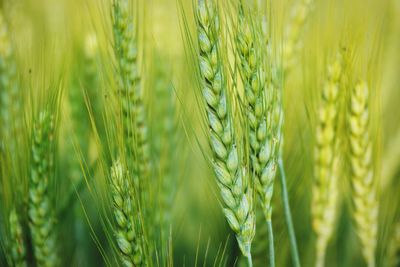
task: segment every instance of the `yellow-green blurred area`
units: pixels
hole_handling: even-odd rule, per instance
[[[400,224],[400,106],[400,0],[313,0],[304,28],[300,32],[296,61],[284,78],[284,158],[292,214],[302,266],[313,266],[315,257],[315,238],[311,221],[311,195],[313,184],[313,159],[315,132],[319,101],[327,67],[340,49],[352,50],[352,80],[365,79],[372,87],[372,108],[371,120],[375,130],[373,137],[375,152],[373,156],[379,182],[379,224],[377,256],[377,266],[394,266],[387,261],[396,223]],[[210,153],[199,100],[196,58],[192,50],[196,45],[194,14],[196,0],[137,0],[132,9],[138,29],[139,58],[152,151],[161,151],[165,142],[176,142],[173,166],[177,180],[171,185],[176,193],[171,210],[172,219],[167,240],[171,245],[173,266],[244,266],[235,239],[222,212],[219,192],[209,162]],[[41,96],[55,84],[61,84],[62,91],[57,158],[57,172],[59,177],[54,187],[56,207],[61,207],[68,197],[67,192],[75,191],[75,175],[70,169],[73,164],[78,165],[83,172],[109,152],[107,125],[109,121],[104,107],[112,103],[109,99],[115,84],[113,77],[115,60],[112,48],[111,0],[2,0],[1,4],[16,56],[27,128],[31,123],[32,110],[37,111]],[[115,266],[115,256],[111,251],[113,234],[104,231],[102,203],[107,201],[97,194],[107,190],[102,171],[95,171],[87,180],[81,191],[75,193],[66,212],[57,217],[58,245],[61,266]],[[346,171],[339,177],[341,190],[340,210],[332,240],[327,249],[326,266],[365,266],[351,216],[352,208],[349,176]],[[276,266],[292,266],[288,237],[281,200],[281,189],[278,177],[275,183],[273,202],[273,226],[275,238]],[[302,0],[270,0],[269,19],[272,24],[274,43],[277,48],[283,46],[285,32],[296,4]],[[159,106],[172,98],[176,136],[164,139],[156,137],[164,114]],[[4,227],[7,214],[14,201],[13,182],[2,177],[0,226]],[[91,68],[97,76],[98,87],[89,93],[71,88],[84,86],[84,69]],[[73,112],[78,112],[87,125],[82,132],[89,135],[89,142],[79,144],[79,131]],[[267,239],[264,246],[254,251],[255,266],[267,266]],[[223,17],[235,20],[232,10],[237,1],[219,0]],[[171,87],[170,94],[164,95],[157,91],[158,86]],[[1,246],[0,266],[7,266],[6,256]],[[150,156],[157,166],[162,156],[154,154]],[[94,101],[101,102],[98,109],[87,108]],[[153,169],[154,177],[163,176],[162,169]],[[28,183],[21,177],[22,187],[26,189]],[[155,260],[155,265],[165,266],[165,262]],[[340,135],[346,135],[348,129],[342,128]],[[88,153],[85,157],[82,146],[87,146]],[[27,201],[27,196],[21,196],[22,202]],[[94,59],[88,64],[87,55]],[[28,260],[34,257],[28,252]],[[26,177],[29,171],[22,171]]]

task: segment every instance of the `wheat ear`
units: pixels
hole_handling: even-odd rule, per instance
[[[247,177],[248,173],[245,172],[240,163],[238,152],[235,142],[232,120],[228,106],[227,91],[223,67],[221,63],[220,46],[220,36],[219,19],[214,2],[201,0],[198,5],[197,14],[197,30],[200,53],[199,57],[200,63],[200,69],[202,80],[202,92],[205,103],[207,122],[210,129],[209,134],[209,140],[213,153],[213,163],[214,169],[217,179],[217,183],[220,188],[224,206],[223,210],[231,228],[235,233],[240,248],[242,252],[248,259],[251,265],[251,243],[254,236],[255,228],[255,218],[252,203],[252,197],[248,186]]]
[[[47,110],[43,110],[39,115],[35,122],[32,136],[31,165],[29,187],[29,224],[35,258],[39,266],[57,266],[58,261],[55,228],[55,218],[49,194],[49,184],[50,180],[54,179],[54,126],[54,119]]]
[[[157,161],[160,175],[159,182],[159,203],[160,207],[158,212],[157,219],[161,228],[161,234],[163,242],[167,240],[171,224],[173,204],[173,201],[176,194],[179,171],[178,172],[179,164],[176,163],[178,159],[178,153],[181,152],[179,139],[178,128],[178,123],[174,90],[173,86],[168,82],[167,71],[165,65],[156,66],[156,80],[154,86],[158,101],[156,109],[156,114],[157,120],[155,124],[154,131],[158,136],[155,146],[159,157]],[[155,58],[159,60],[157,63],[163,59],[160,56]]]
[[[289,70],[294,64],[296,59],[296,54],[300,46],[301,46],[300,37],[307,19],[309,15],[313,1],[314,0],[297,0],[297,2],[293,8],[292,8],[290,16],[284,32],[283,53],[282,52],[283,62],[283,66],[285,71]]]
[[[24,235],[20,219],[15,209],[12,209],[9,216],[10,238],[10,255],[12,260],[13,266],[19,267],[23,267],[27,266],[26,259],[26,250],[25,246]]]
[[[126,170],[119,161],[115,161],[111,169],[110,181],[114,216],[115,221],[114,232],[121,261],[123,265],[128,267],[133,266],[147,266],[145,259],[143,245],[143,241],[141,233],[141,228],[137,222],[138,218],[134,211],[134,190],[130,181]]]
[[[113,5],[113,22],[114,44],[114,50],[117,61],[118,68],[117,73],[119,84],[119,95],[121,103],[125,140],[127,147],[127,155],[135,158],[136,163],[134,167],[139,174],[134,176],[135,180],[135,184],[143,189],[146,183],[145,180],[148,176],[150,172],[150,161],[146,116],[141,89],[139,68],[137,60],[138,54],[138,48],[136,34],[133,19],[130,15],[129,0],[114,0]],[[142,181],[139,181],[139,176]]]
[[[261,21],[252,20],[244,14],[244,9],[242,3],[238,10],[238,25],[236,33],[236,51],[238,55],[240,64],[239,68],[243,82],[244,88],[249,133],[251,167],[258,194],[261,200],[261,205],[269,231],[270,261],[270,265],[274,267],[274,250],[272,224],[272,208],[271,203],[273,192],[273,187],[277,169],[275,148],[276,146],[276,140],[273,134],[271,124],[267,125],[267,120],[271,122],[273,110],[271,104],[273,103],[267,100],[268,94],[267,82],[263,55],[260,48],[264,38],[261,26]],[[271,83],[269,90],[273,88]]]
[[[257,44],[256,38],[262,38],[261,27],[259,32],[257,32],[258,24],[247,21],[241,5],[239,9],[239,16],[237,36],[237,50],[240,60],[240,70],[244,85],[247,108],[247,117],[249,124],[249,140],[251,151],[251,164],[255,177],[256,187],[262,201],[262,205],[267,222],[271,220],[271,202],[273,190],[273,184],[276,173],[276,161],[273,153],[275,141],[271,131],[267,124],[267,119],[272,117],[272,107],[267,107],[266,98],[268,97],[267,92],[266,76],[262,59]],[[250,29],[254,27],[254,32]]]
[[[21,134],[18,130],[22,125],[21,116],[22,105],[21,104],[21,99],[19,95],[19,89],[17,73],[17,66],[14,54],[14,50],[10,38],[7,24],[2,12],[0,10],[0,124],[1,122],[0,134],[1,142],[5,142],[2,145],[0,142],[0,148],[8,142],[15,138],[14,134]],[[10,146],[13,150],[14,147]]]
[[[326,248],[335,226],[335,221],[338,198],[338,169],[339,157],[337,131],[338,126],[339,100],[340,83],[342,70],[342,59],[339,53],[337,57],[332,65],[328,66],[328,74],[323,86],[320,107],[318,111],[319,116],[317,120],[316,139],[314,154],[314,174],[315,178],[313,187],[312,210],[312,220],[313,228],[317,236],[316,247],[317,256],[316,257],[316,266],[320,267],[324,266]]]
[[[372,162],[373,147],[370,134],[370,113],[369,90],[366,82],[360,80],[351,91],[350,110],[348,120],[350,132],[349,137],[351,173],[352,195],[354,206],[353,216],[355,221],[356,231],[361,242],[363,255],[369,267],[375,266],[375,252],[377,239],[378,217],[378,204],[377,200],[373,167]]]
[[[126,153],[126,160],[128,169],[133,180],[135,189],[138,194],[138,198],[140,208],[147,223],[141,227],[145,227],[146,238],[154,234],[153,228],[155,221],[155,211],[150,208],[150,183],[149,179],[151,167],[150,156],[150,149],[148,139],[148,128],[141,87],[141,79],[138,61],[138,48],[137,33],[131,13],[130,5],[131,1],[125,0],[114,0],[112,16],[113,20],[114,50],[117,64],[118,98],[120,107]],[[149,241],[148,248],[152,254],[153,249],[153,243]]]

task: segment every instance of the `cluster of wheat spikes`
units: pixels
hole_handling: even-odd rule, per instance
[[[370,115],[372,111],[372,104],[369,98],[370,92],[366,82],[360,81],[353,85],[348,79],[351,73],[347,67],[349,61],[347,52],[343,49],[337,54],[334,62],[328,66],[327,75],[322,90],[322,97],[318,111],[314,159],[314,174],[315,178],[313,188],[312,211],[313,227],[317,236],[316,245],[316,266],[325,266],[325,256],[328,244],[335,230],[340,197],[343,193],[340,186],[340,179],[345,175],[341,162],[347,153],[350,167],[350,179],[352,188],[351,195],[353,203],[353,216],[355,223],[355,229],[361,242],[362,252],[368,266],[376,266],[376,250],[378,226],[378,205],[376,177],[374,173],[373,157],[374,149]],[[346,140],[342,140],[339,131],[342,127],[340,118],[341,110],[346,116],[346,125],[349,130],[346,136]],[[346,88],[351,88],[348,97],[348,110],[341,104],[341,97]],[[348,142],[349,152],[343,150],[342,144]]]
[[[246,121],[241,123],[235,122],[242,119],[234,116],[238,112],[232,109],[234,100],[229,97],[236,88],[228,82],[224,72],[228,64],[222,51],[226,51],[221,47],[221,34],[219,14],[214,1],[198,1],[197,31],[200,53],[200,70],[202,77],[202,92],[206,105],[207,124],[210,129],[210,143],[214,154],[213,159],[226,162],[227,167],[226,174],[235,174],[229,168],[229,154],[238,152],[232,150],[246,151],[246,147],[236,147],[242,142],[232,143],[231,136],[235,136],[235,125],[247,125],[248,130],[245,135],[248,136],[250,168],[248,172],[250,177],[245,177],[254,185],[261,202],[261,207],[268,227],[269,249],[269,259],[271,267],[275,265],[275,258],[272,222],[272,201],[274,182],[282,149],[282,127],[283,123],[282,100],[280,73],[284,71],[279,69],[282,64],[276,64],[272,44],[268,43],[269,37],[266,33],[264,17],[256,13],[254,8],[240,1],[237,10],[237,25],[234,29],[234,52],[238,59],[238,69],[243,83],[244,99],[240,102],[245,113]],[[250,221],[238,221],[238,225],[232,225],[230,212],[227,217],[231,227],[236,233],[239,245],[247,258],[251,259],[250,246],[254,233],[248,236],[247,241],[249,245],[247,250],[243,250],[243,233],[241,228],[246,226]],[[233,210],[233,214],[239,212],[241,196],[236,196],[235,206],[230,207],[230,202],[227,202],[224,189],[228,188],[232,192],[231,186],[236,184],[229,181],[221,181],[219,168],[217,168],[217,182],[221,189],[222,197],[226,204]],[[297,267],[299,264],[298,256],[288,201],[287,193],[285,190],[284,200],[288,226],[291,239],[293,257]],[[294,43],[297,36],[288,35]],[[255,219],[251,217],[251,222],[255,226]],[[247,206],[245,211],[254,214],[254,210],[247,211]],[[287,188],[283,178],[283,188]],[[294,24],[299,24],[299,20],[295,20]],[[305,18],[302,13],[302,22]],[[246,190],[252,190],[251,186]],[[254,209],[251,204],[250,209]]]
[[[398,54],[392,52],[388,43],[397,49],[400,6],[393,0],[376,3],[369,1],[257,0],[218,1],[214,0],[176,1],[178,11],[170,7],[172,1],[110,0],[85,2],[86,8],[78,1],[22,1],[26,6],[5,0],[0,2],[0,266],[34,267],[83,266],[296,266],[400,266],[400,239],[399,206],[396,202],[399,182],[391,176],[399,175],[400,165],[396,156],[398,129],[392,129],[398,112]],[[182,28],[164,19],[164,14],[175,18]],[[380,106],[388,117],[380,115]],[[289,197],[295,208],[291,211]]]

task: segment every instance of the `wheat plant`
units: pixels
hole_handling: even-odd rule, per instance
[[[146,190],[147,183],[146,179],[149,177],[150,164],[149,145],[147,139],[147,126],[146,117],[141,88],[139,67],[137,62],[138,54],[137,34],[131,13],[129,1],[125,0],[117,0],[113,2],[113,23],[114,45],[114,50],[117,62],[117,80],[119,84],[118,94],[121,101],[121,109],[123,120],[125,135],[125,140],[127,147],[127,154],[135,157],[136,163],[135,167],[139,173],[136,175],[135,179],[142,179],[142,181],[136,180],[137,186],[141,186],[142,190]]]
[[[356,85],[351,90],[350,107],[348,122],[350,132],[349,136],[351,172],[352,196],[354,207],[353,216],[355,221],[356,231],[359,237],[361,243],[363,256],[369,267],[375,266],[376,257],[375,259],[378,225],[378,203],[376,193],[376,185],[373,162],[373,147],[370,124],[371,105],[369,97],[370,93],[367,83],[364,81],[358,81]]]
[[[272,125],[274,108],[273,99],[274,92],[272,83],[267,78],[266,61],[271,59],[265,59],[267,53],[263,51],[264,39],[261,17],[254,14],[255,19],[251,19],[249,14],[246,15],[243,4],[238,7],[238,23],[236,37],[236,50],[239,58],[240,66],[239,68],[243,82],[247,117],[249,132],[249,142],[251,151],[250,155],[251,161],[251,172],[254,173],[254,180],[268,228],[268,233],[270,240],[270,266],[274,266],[274,249],[272,225],[272,207],[271,203],[273,192],[273,188],[277,167],[277,139]]]
[[[398,0],[377,1],[249,0],[150,0],[88,0],[84,1],[52,0],[0,0],[0,266],[256,266],[375,266],[390,267],[399,265],[398,208],[395,195],[399,190],[399,106],[399,10]],[[360,75],[365,81],[355,83]],[[331,53],[339,47],[338,55]]]
[[[233,118],[229,99],[227,86],[222,59],[220,41],[220,23],[217,9],[214,1],[199,1],[196,15],[199,50],[200,71],[202,80],[202,90],[203,98],[209,131],[209,142],[213,152],[213,166],[224,204],[224,212],[230,226],[235,233],[240,248],[244,256],[248,258],[249,265],[251,266],[251,243],[254,236],[255,228],[255,219],[252,201],[251,191],[249,187],[247,179],[249,174],[243,166],[240,156],[240,146],[236,143]]]
[[[153,201],[150,190],[153,179],[151,171],[150,150],[150,145],[148,141],[148,128],[141,84],[140,68],[138,62],[138,43],[137,28],[134,23],[134,19],[132,15],[132,9],[133,3],[126,0],[114,0],[112,10],[113,36],[113,45],[116,62],[115,79],[118,83],[117,96],[123,132],[123,141],[125,145],[125,152],[127,165],[130,175],[134,182],[134,187],[138,196],[139,205],[144,215],[147,225],[140,224],[144,227],[146,236],[154,236],[153,228],[155,223],[155,213],[151,208]],[[151,242],[148,247],[152,254],[153,243]]]
[[[341,88],[341,76],[343,71],[342,56],[340,53],[336,56],[336,60],[328,67],[328,72],[322,90],[322,95],[318,112],[316,135],[314,175],[315,179],[313,189],[312,212],[313,216],[313,227],[317,236],[316,247],[316,266],[324,266],[326,249],[328,243],[334,231],[338,200],[339,182],[339,165],[340,157],[338,131],[338,116],[340,107],[339,103]]]
[[[301,39],[301,35],[303,31],[304,26],[308,18],[313,4],[313,0],[298,0],[292,8],[290,15],[289,20],[285,28],[284,34],[283,51],[282,53],[284,70],[286,71],[290,69],[295,64],[297,55],[300,48],[302,44]]]
[[[54,162],[55,160],[55,120],[54,115],[50,114],[49,110],[46,109],[41,111],[35,120],[32,136],[31,155],[31,164],[29,184],[29,226],[32,238],[34,254],[38,265],[43,266],[58,266],[58,260],[56,229],[55,231],[56,223],[49,184],[54,180],[55,176]]]
[[[2,142],[10,141],[13,136],[20,133],[22,124],[21,111],[22,107],[19,89],[17,67],[14,49],[10,35],[6,19],[1,9],[0,12],[0,85],[0,122],[2,125],[0,135],[2,139]],[[0,144],[0,148],[4,149],[5,144]],[[15,153],[15,147],[9,146],[13,151]]]

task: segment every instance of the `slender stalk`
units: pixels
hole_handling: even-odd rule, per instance
[[[273,231],[272,222],[273,221],[269,220],[265,223],[267,223],[268,229],[269,250],[269,266],[271,267],[275,267],[275,257],[274,242],[274,238]]]
[[[248,263],[248,265],[249,267],[253,267],[252,259],[251,255],[248,255],[247,259]]]
[[[316,262],[315,266],[318,267],[323,267],[325,263],[325,258],[326,250],[317,248],[316,257]],[[325,243],[319,247],[324,247],[324,248],[326,247],[326,243]]]
[[[300,261],[298,251],[295,234],[290,207],[288,194],[286,182],[286,174],[285,174],[283,161],[281,156],[280,155],[278,162],[279,170],[280,174],[280,178],[282,193],[281,192],[283,206],[284,208],[285,218],[287,226],[290,242],[291,251],[293,263],[295,267],[300,267]]]

